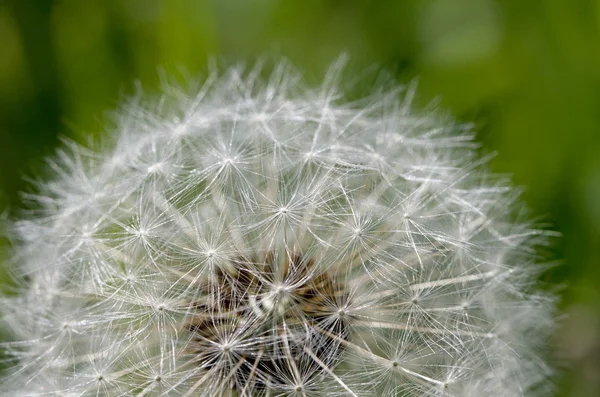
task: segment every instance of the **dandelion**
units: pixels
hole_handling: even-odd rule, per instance
[[[338,83],[341,66],[335,65],[317,89],[306,86],[292,67],[283,62],[263,81],[260,67],[213,72],[193,95],[169,85],[157,103],[134,100],[122,107],[111,144],[94,151],[69,142],[48,163],[56,177],[38,184],[38,193],[28,195],[35,210],[11,228],[18,290],[2,299],[2,318],[14,339],[2,344],[10,367],[1,386],[11,396],[373,396],[505,397],[547,395],[548,369],[537,351],[551,327],[552,298],[535,290],[534,279],[539,270],[535,248],[546,241],[548,234],[535,229],[523,216],[516,191],[505,177],[488,173],[477,153],[470,128],[431,112],[412,109],[413,87],[381,90],[359,101],[345,100]]]

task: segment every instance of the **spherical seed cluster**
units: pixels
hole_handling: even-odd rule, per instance
[[[282,62],[263,83],[259,68],[213,73],[193,96],[171,87],[156,104],[129,103],[122,108],[111,148],[94,151],[69,143],[49,164],[57,176],[40,184],[29,219],[14,223],[12,235],[20,290],[2,300],[3,321],[13,332],[13,340],[2,344],[11,366],[0,386],[12,396],[384,396],[505,397],[546,395],[548,370],[535,351],[552,324],[550,317],[551,299],[534,291],[535,246],[546,237],[518,217],[517,194],[505,178],[488,174],[474,152],[470,130],[433,114],[421,114],[411,108],[412,90],[380,91],[358,102],[344,101],[335,79],[341,68],[333,67],[320,88],[306,88],[290,65]]]

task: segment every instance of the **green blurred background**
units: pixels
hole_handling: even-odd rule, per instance
[[[17,192],[27,187],[21,176],[37,174],[43,167],[43,156],[53,153],[60,134],[83,142],[89,134],[100,134],[106,121],[106,111],[114,109],[120,98],[134,92],[134,80],[151,90],[159,87],[159,70],[175,76],[198,75],[207,68],[207,60],[213,55],[223,64],[254,60],[264,54],[287,56],[310,76],[317,76],[344,51],[350,55],[350,70],[363,70],[374,65],[393,73],[401,83],[418,77],[421,104],[439,97],[440,107],[463,121],[474,121],[485,152],[498,151],[491,164],[495,171],[512,174],[516,184],[527,187],[523,198],[539,218],[564,235],[553,242],[548,254],[561,262],[544,275],[543,282],[561,284],[561,322],[551,343],[553,363],[563,370],[556,378],[558,396],[592,397],[600,394],[600,0],[434,0],[345,1],[199,0],[0,0],[0,213],[14,213],[22,206]]]

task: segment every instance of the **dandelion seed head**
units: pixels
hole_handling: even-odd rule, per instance
[[[516,191],[505,177],[489,173],[476,150],[471,129],[437,113],[416,110],[411,103],[414,87],[376,88],[373,94],[357,101],[344,100],[339,77],[343,68],[336,63],[318,87],[306,86],[295,68],[281,61],[265,80],[261,68],[232,68],[211,74],[194,94],[167,84],[159,101],[136,99],[122,106],[109,145],[91,150],[69,142],[48,163],[56,177],[38,185],[38,193],[25,196],[35,208],[28,216],[13,223],[15,293],[1,298],[2,323],[12,331],[12,340],[1,344],[11,366],[0,386],[16,396],[423,396],[466,397],[493,394],[498,397],[547,396],[550,371],[538,352],[552,325],[553,298],[534,287],[539,268],[536,247],[548,239],[525,218]]]

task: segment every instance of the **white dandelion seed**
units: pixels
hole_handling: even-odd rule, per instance
[[[341,66],[334,66],[318,89],[305,88],[295,70],[282,61],[266,81],[260,81],[260,67],[246,72],[235,68],[211,75],[195,96],[170,87],[158,104],[129,103],[122,108],[111,148],[93,152],[69,142],[49,164],[57,177],[39,185],[39,193],[31,196],[36,209],[28,219],[13,223],[14,260],[20,281],[18,292],[2,299],[3,322],[13,333],[13,340],[2,344],[11,366],[2,383],[3,390],[14,396],[383,396],[505,397],[547,395],[548,370],[537,349],[551,328],[552,299],[536,291],[533,284],[537,271],[535,247],[548,237],[521,219],[516,192],[505,178],[489,174],[476,154],[470,130],[435,114],[418,112],[411,107],[412,90],[379,92],[358,102],[345,102],[336,82]]]

